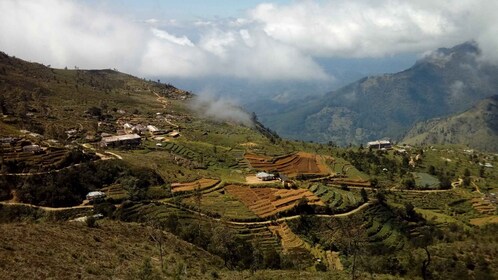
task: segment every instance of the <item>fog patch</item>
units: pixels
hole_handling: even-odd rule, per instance
[[[466,86],[465,85],[463,81],[457,80],[451,84],[449,89],[452,98],[457,99],[461,98],[465,96],[465,92],[464,91]]]
[[[202,93],[196,96],[191,100],[189,104],[190,108],[204,117],[205,117],[218,122],[232,122],[248,126],[253,126],[253,122],[250,114],[245,111],[233,100],[223,97],[216,96],[211,93]]]

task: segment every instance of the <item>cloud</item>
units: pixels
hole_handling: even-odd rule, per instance
[[[318,62],[322,58],[355,58],[382,57],[405,53],[418,53],[444,46],[449,46],[474,39],[483,50],[482,58],[498,62],[498,55],[495,51],[498,47],[498,23],[495,13],[498,8],[498,1],[491,0],[429,1],[373,0],[295,1],[285,5],[261,4],[248,11],[245,16],[237,19],[225,18],[187,22],[157,18],[157,14],[144,20],[135,20],[99,7],[89,6],[88,2],[55,0],[1,0],[0,9],[7,12],[0,18],[0,49],[12,55],[60,67],[103,68],[116,68],[139,76],[195,78],[202,77],[229,77],[253,80],[299,80],[308,81],[333,79]]]
[[[244,125],[249,126],[253,126],[253,122],[250,115],[245,111],[241,107],[237,106],[235,102],[226,98],[215,97],[213,93],[209,91],[205,91],[194,98],[190,102],[190,107],[195,111],[196,111],[203,116],[220,122],[233,122]]]
[[[6,0],[0,2],[0,10],[4,11],[4,16],[0,17],[0,48],[8,53],[19,57],[62,67],[67,66],[71,67],[76,65],[82,68],[112,68],[116,67],[130,70],[138,63],[143,47],[142,42],[145,36],[145,31],[134,23],[122,17],[102,12],[71,1],[59,1],[55,0],[39,1],[14,1]]]
[[[335,1],[297,1],[289,5],[261,4],[249,13],[252,19],[258,22],[269,36],[311,54],[315,56],[336,57],[379,57],[408,52],[419,52],[444,46],[451,46],[474,38],[479,42],[488,45],[487,39],[494,43],[498,42],[492,34],[496,34],[498,23],[494,14],[498,6],[498,2],[489,0],[473,1],[464,0],[456,2],[447,0],[439,1],[407,1],[385,0],[370,1],[364,0],[353,1],[343,0]]]

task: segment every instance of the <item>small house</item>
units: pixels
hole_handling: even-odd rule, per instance
[[[147,127],[141,124],[139,124],[135,126],[131,129],[132,133],[140,134],[141,135],[148,131]]]
[[[180,136],[180,133],[177,131],[173,131],[169,133],[168,136],[171,137],[176,138]]]
[[[104,199],[106,196],[107,195],[103,192],[99,191],[91,191],[93,192],[89,192],[86,196],[86,199],[91,202],[94,201],[96,201]]]
[[[127,134],[125,135],[120,135],[107,137],[103,137],[100,146],[103,147],[110,147],[129,146],[137,146],[141,144],[141,138],[139,135],[135,134]]]
[[[154,133],[160,131],[158,130],[160,129],[155,126],[151,125],[147,125],[147,127],[146,127],[149,132]]]
[[[32,145],[27,145],[22,147],[24,153],[25,152],[37,153],[41,152],[42,149],[41,148],[39,145],[34,145],[34,144]]]
[[[256,174],[256,177],[261,180],[264,181],[268,181],[273,180],[275,179],[275,175],[268,173],[264,172],[260,172]]]
[[[387,140],[375,140],[377,141],[372,141],[367,143],[368,148],[377,149],[381,150],[382,149],[390,149],[392,148],[392,144],[391,141]]]

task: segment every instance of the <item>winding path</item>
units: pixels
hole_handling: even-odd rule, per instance
[[[92,205],[80,205],[68,207],[53,207],[39,206],[31,204],[15,202],[0,202],[1,205],[10,205],[21,206],[25,206],[37,209],[41,209],[47,211],[59,211],[75,209],[80,209],[91,208],[94,206]]]
[[[286,221],[294,220],[299,218],[303,215],[296,215],[274,219],[267,220],[263,221],[251,222],[240,222],[227,220],[220,218],[215,218],[208,215],[199,211],[194,210],[186,208],[176,204],[167,202],[162,202],[163,204],[179,209],[204,217],[211,219],[218,222],[235,225],[271,225],[275,223]],[[337,214],[310,214],[313,216],[322,218],[345,217],[352,215],[368,207],[372,203],[366,202],[358,207],[348,212]]]

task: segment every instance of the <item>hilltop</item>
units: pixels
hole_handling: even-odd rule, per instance
[[[331,141],[340,145],[365,143],[369,141],[384,138],[400,140],[415,123],[438,117],[443,117],[466,110],[482,99],[496,94],[495,89],[498,85],[498,68],[479,59],[479,49],[475,42],[469,42],[450,48],[442,48],[428,54],[415,63],[410,69],[397,73],[366,77],[337,90],[315,98],[309,98],[304,102],[290,103],[284,109],[280,108],[275,114],[261,112],[262,121],[282,136],[296,139],[323,142]]]
[[[359,146],[343,147],[283,139],[260,123],[257,117],[221,100],[206,100],[168,84],[138,78],[112,70],[54,69],[1,54],[0,59],[0,89],[2,117],[0,121],[0,230],[5,238],[0,243],[1,257],[15,262],[0,262],[0,269],[13,278],[63,278],[72,277],[142,279],[171,278],[337,279],[375,276],[380,279],[431,277],[435,279],[496,277],[498,269],[492,260],[498,255],[496,239],[496,194],[498,190],[498,158],[494,155],[457,146],[396,146],[386,149]],[[33,257],[35,253],[44,255],[41,259]]]
[[[474,149],[498,152],[498,97],[496,95],[481,101],[470,109],[459,114],[445,118],[434,119],[416,124],[407,134],[402,142],[407,144],[418,145],[443,144],[462,144]]]

